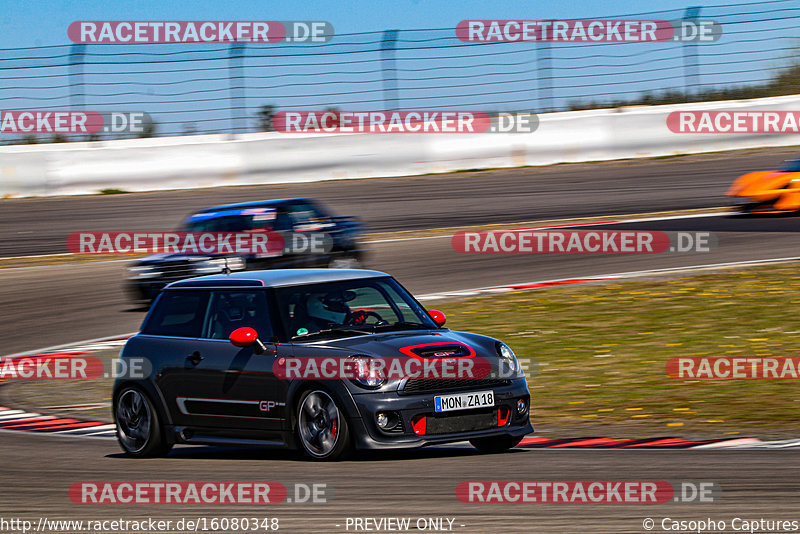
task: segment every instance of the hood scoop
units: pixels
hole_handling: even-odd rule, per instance
[[[419,345],[414,345],[400,348],[400,351],[412,357],[425,359],[446,358],[470,358],[476,355],[475,351],[466,344],[454,342],[447,342],[443,343],[431,343]]]

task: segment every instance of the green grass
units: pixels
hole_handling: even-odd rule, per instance
[[[800,394],[796,380],[689,381],[669,378],[664,369],[668,359],[679,356],[800,356],[800,316],[795,312],[800,304],[800,266],[794,264],[666,279],[629,281],[603,285],[587,285],[484,297],[440,305],[450,318],[447,326],[497,337],[506,341],[523,361],[536,360],[539,372],[530,379],[534,423],[549,433],[617,436],[672,435],[713,436],[728,435],[797,436]]]
[[[121,194],[126,194],[130,192],[128,191],[117,188],[104,188],[99,191],[99,193],[104,195]]]
[[[766,438],[798,437],[800,398],[797,380],[770,380],[687,381],[668,378],[664,367],[668,359],[678,356],[800,356],[800,264],[788,264],[739,270],[729,270],[700,275],[575,286],[481,297],[437,304],[448,316],[448,327],[499,337],[510,345],[524,363],[538,363],[537,372],[530,376],[534,424],[538,433],[553,437],[579,436],[634,437],[669,435],[700,438],[751,436]],[[108,401],[112,381],[99,379],[86,383],[56,381],[17,383],[8,389],[13,402],[39,410],[43,406]],[[108,407],[69,415],[109,418]],[[116,349],[93,354],[105,358],[116,357]]]

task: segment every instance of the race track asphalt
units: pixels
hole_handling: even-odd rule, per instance
[[[800,450],[649,450],[518,450],[500,455],[479,455],[471,449],[445,448],[365,456],[357,460],[326,464],[311,464],[286,453],[255,450],[186,447],[163,459],[133,460],[122,456],[113,440],[67,438],[48,435],[37,436],[1,434],[3,459],[0,465],[0,514],[7,517],[63,519],[178,519],[182,517],[279,517],[282,532],[343,533],[346,517],[455,517],[454,531],[467,534],[620,532],[644,532],[642,521],[649,516],[659,524],[663,518],[725,520],[729,530],[732,518],[796,520],[800,497],[795,469],[800,457]],[[69,486],[78,481],[261,481],[280,482],[289,489],[294,483],[325,484],[332,495],[326,504],[284,504],[272,506],[76,505],[68,497]],[[461,503],[455,496],[456,485],[467,480],[518,480],[541,481],[580,480],[703,481],[717,483],[723,489],[718,503],[621,504]]]
[[[0,257],[67,252],[66,240],[69,233],[81,231],[171,231],[194,210],[219,204],[285,197],[314,197],[326,203],[336,215],[359,215],[371,232],[393,231],[575,217],[699,208],[729,205],[724,193],[735,178],[746,172],[776,167],[797,155],[795,150],[785,148],[720,153],[645,160],[575,164],[396,178],[346,180],[280,185],[232,187],[130,194],[0,200]]]
[[[169,458],[139,461],[122,458],[114,441],[4,432],[0,434],[0,517],[67,519],[278,516],[284,532],[344,532],[344,518],[370,516],[455,517],[457,532],[643,532],[643,518],[715,519],[730,522],[733,517],[795,519],[800,494],[794,468],[799,459],[797,450],[522,450],[503,455],[479,455],[468,449],[449,448],[367,456],[355,461],[321,465],[298,461],[288,454],[265,451],[179,448]],[[171,230],[190,210],[218,203],[284,196],[311,196],[323,199],[340,214],[359,214],[374,232],[710,207],[725,205],[724,191],[735,176],[749,170],[773,167],[794,154],[791,150],[766,150],[642,161],[573,165],[421,177],[89,197],[0,200],[0,257],[65,252],[65,235],[78,230]],[[449,238],[390,240],[372,244],[371,267],[391,272],[416,294],[642,270],[799,256],[798,217],[758,218],[715,216],[615,225],[615,229],[710,231],[716,234],[719,248],[709,253],[640,255],[524,255],[516,256],[466,255],[453,252]],[[128,303],[121,291],[125,262],[94,262],[0,270],[0,355],[136,330],[144,312]],[[66,492],[73,482],[86,480],[256,480],[328,484],[334,490],[331,503],[320,505],[280,505],[273,508],[223,507],[96,507],[71,504]],[[700,480],[716,482],[723,490],[721,501],[711,504],[620,505],[464,504],[455,499],[455,487],[460,481],[476,479],[539,480]]]

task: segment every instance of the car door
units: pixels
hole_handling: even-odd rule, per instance
[[[275,235],[282,235],[286,232],[281,232],[281,224],[275,207],[267,205],[262,207],[254,208],[246,210],[246,215],[249,219],[248,227],[246,231],[254,233],[264,233],[269,234],[269,239],[273,239]],[[284,250],[271,250],[265,253],[258,253],[247,256],[247,270],[260,270],[278,268],[282,268],[288,266],[288,260]]]
[[[188,365],[184,374],[185,382],[181,388],[182,394],[175,398],[180,411],[191,420],[191,426],[230,430],[233,436],[235,430],[280,430],[286,417],[285,401],[288,384],[274,375],[273,364],[278,357],[291,355],[291,347],[275,343],[273,322],[267,292],[263,289],[242,290],[212,290],[198,346],[199,357]],[[241,327],[253,327],[268,350],[258,354],[256,347],[236,347],[229,340],[230,333]]]
[[[162,396],[171,420],[175,425],[189,425],[191,420],[180,410],[176,400],[183,392],[186,371],[191,365],[201,347],[200,335],[207,309],[209,292],[200,290],[175,289],[165,291],[155,303],[142,328],[137,340],[141,347],[139,353],[148,358],[152,367],[154,381]]]
[[[293,253],[297,260],[297,267],[323,267],[327,265],[329,258],[329,252],[332,247],[332,242],[331,232],[335,225],[328,216],[319,211],[313,204],[306,202],[297,202],[286,205],[284,208],[291,222],[291,246]]]

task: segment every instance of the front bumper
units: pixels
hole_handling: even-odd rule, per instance
[[[167,284],[174,280],[165,280],[151,279],[147,280],[127,279],[125,283],[126,291],[132,301],[137,302],[151,302],[157,297],[160,292]]]
[[[482,437],[503,436],[521,437],[534,431],[529,419],[530,397],[525,378],[510,380],[507,385],[475,389],[479,391],[490,389],[494,392],[495,407],[440,413],[435,413],[433,397],[438,393],[402,395],[395,391],[378,393],[370,392],[352,395],[360,418],[351,418],[352,434],[357,449],[411,448],[469,440]],[[386,432],[378,427],[375,416],[380,412],[399,414],[403,431]],[[415,434],[413,421],[425,417],[434,424],[428,424],[425,434]],[[519,398],[525,399],[527,408],[522,415],[516,412],[516,405]],[[508,419],[503,425],[498,410],[507,410]],[[470,389],[456,393],[470,393]]]
[[[779,199],[778,198],[767,201],[756,202],[743,199],[739,202],[735,203],[735,209],[739,212],[745,214],[773,214],[790,213],[797,210],[791,209],[781,209],[776,206],[776,204]]]

